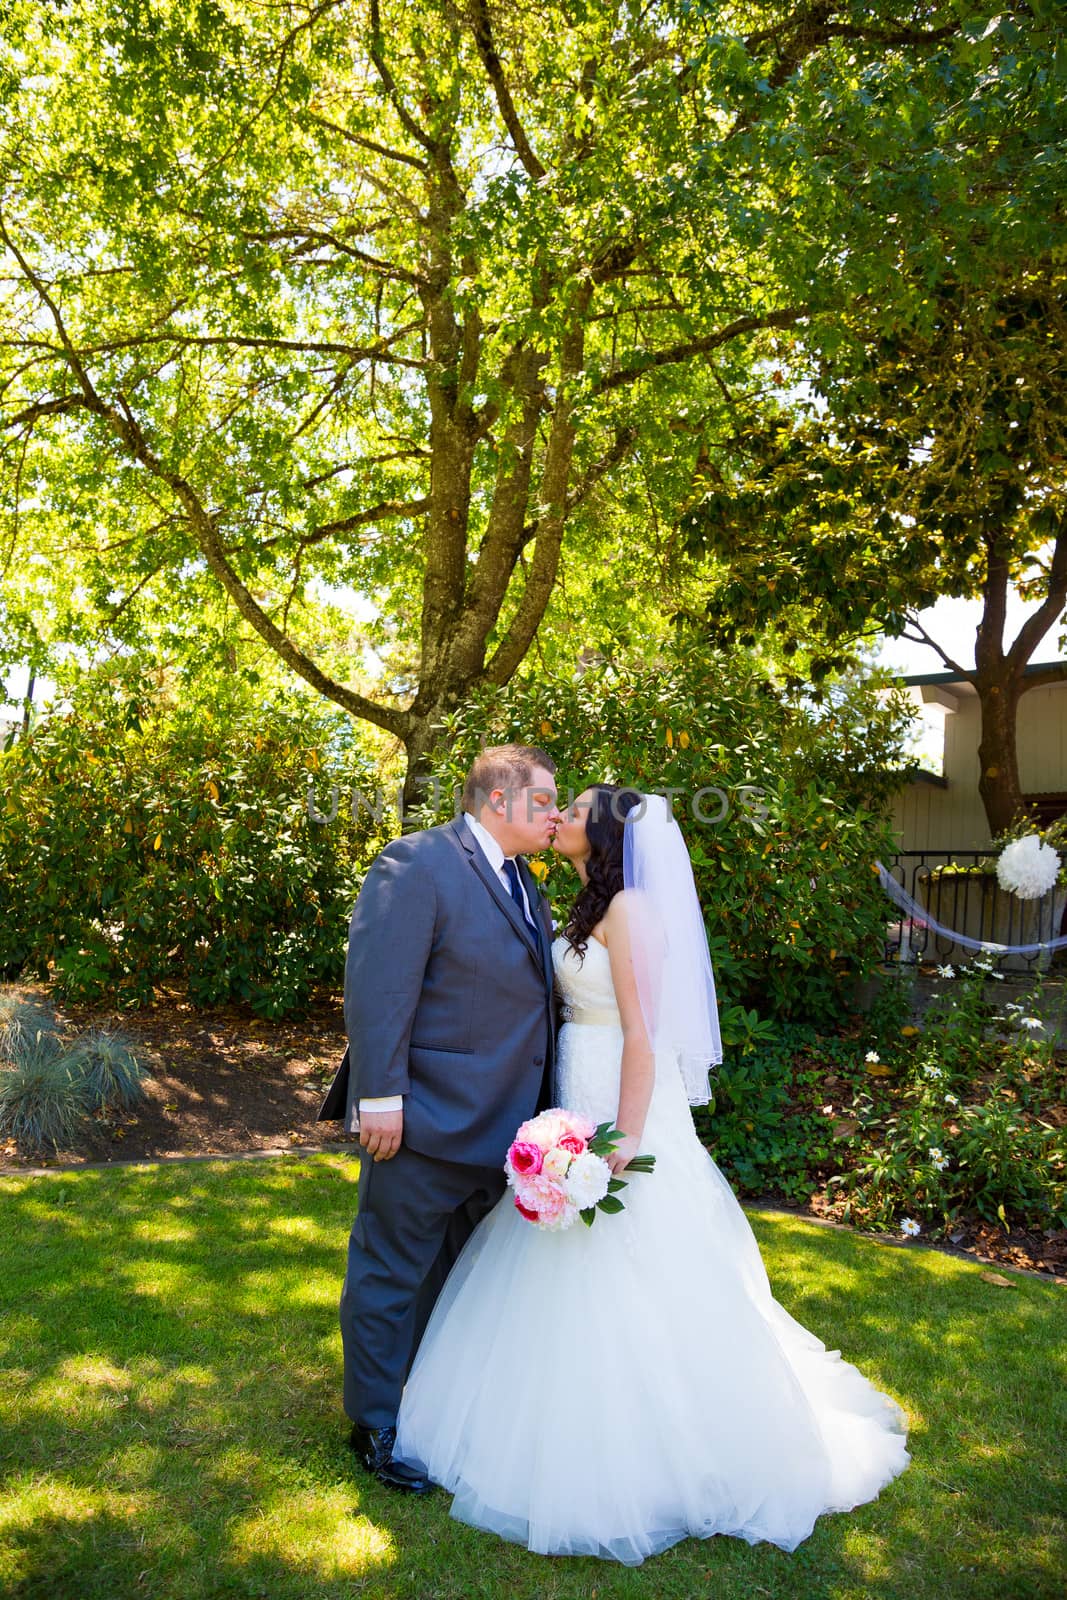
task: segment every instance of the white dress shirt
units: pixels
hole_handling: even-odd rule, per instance
[[[463,812],[464,819],[487,861],[495,873],[505,892],[511,898],[511,889],[503,867],[505,856],[502,846],[472,813]],[[380,1098],[359,1098],[359,1112],[378,1112],[382,1113],[403,1110],[403,1095],[394,1095]],[[530,921],[535,922],[521,875],[518,883],[523,897],[523,908]],[[354,1125],[349,1131],[359,1131]]]

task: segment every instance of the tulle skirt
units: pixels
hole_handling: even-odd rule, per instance
[[[810,1534],[817,1516],[871,1500],[908,1462],[902,1414],[896,1404],[799,1324],[773,1299],[753,1234],[730,1189],[696,1137],[680,1085],[667,1074],[657,1085],[641,1145],[658,1156],[655,1173],[630,1178],[623,1213],[558,1233],[544,1232],[522,1219],[507,1194],[469,1240],[438,1301],[403,1396],[396,1451],[454,1494],[453,1516],[545,1554],[588,1554],[634,1565],[686,1537],[723,1533],[792,1550]],[[611,1085],[559,1097],[571,1109],[611,1116]]]

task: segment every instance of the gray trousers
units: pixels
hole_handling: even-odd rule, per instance
[[[363,1154],[358,1189],[359,1209],[350,1234],[347,1267],[339,1308],[344,1358],[344,1408],[350,1419],[372,1429],[395,1425],[403,1387],[435,1301],[455,1260],[479,1221],[490,1211],[507,1187],[502,1169],[466,1165],[427,1157],[403,1145],[392,1159],[380,1163]]]

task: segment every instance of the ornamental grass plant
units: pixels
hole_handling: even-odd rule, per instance
[[[8,1028],[5,1049],[10,1053],[7,1064],[0,1063],[0,1135],[12,1138],[20,1148],[31,1151],[64,1148],[74,1143],[90,1112],[91,1105],[85,1071],[69,1050],[64,1049],[57,1035],[39,1028],[33,1032],[16,1024]]]
[[[0,996],[0,1138],[10,1138],[25,1152],[65,1149],[77,1141],[92,1115],[131,1109],[143,1099],[146,1072],[120,1033],[96,1027],[70,1041],[59,1027],[53,1014],[43,1003],[24,1001],[15,991]]]

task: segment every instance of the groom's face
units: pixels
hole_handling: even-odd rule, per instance
[[[488,808],[483,813],[483,818],[507,854],[535,854],[548,848],[561,818],[557,802],[557,791],[554,776],[546,769],[536,765],[532,770],[530,784],[492,792]]]

